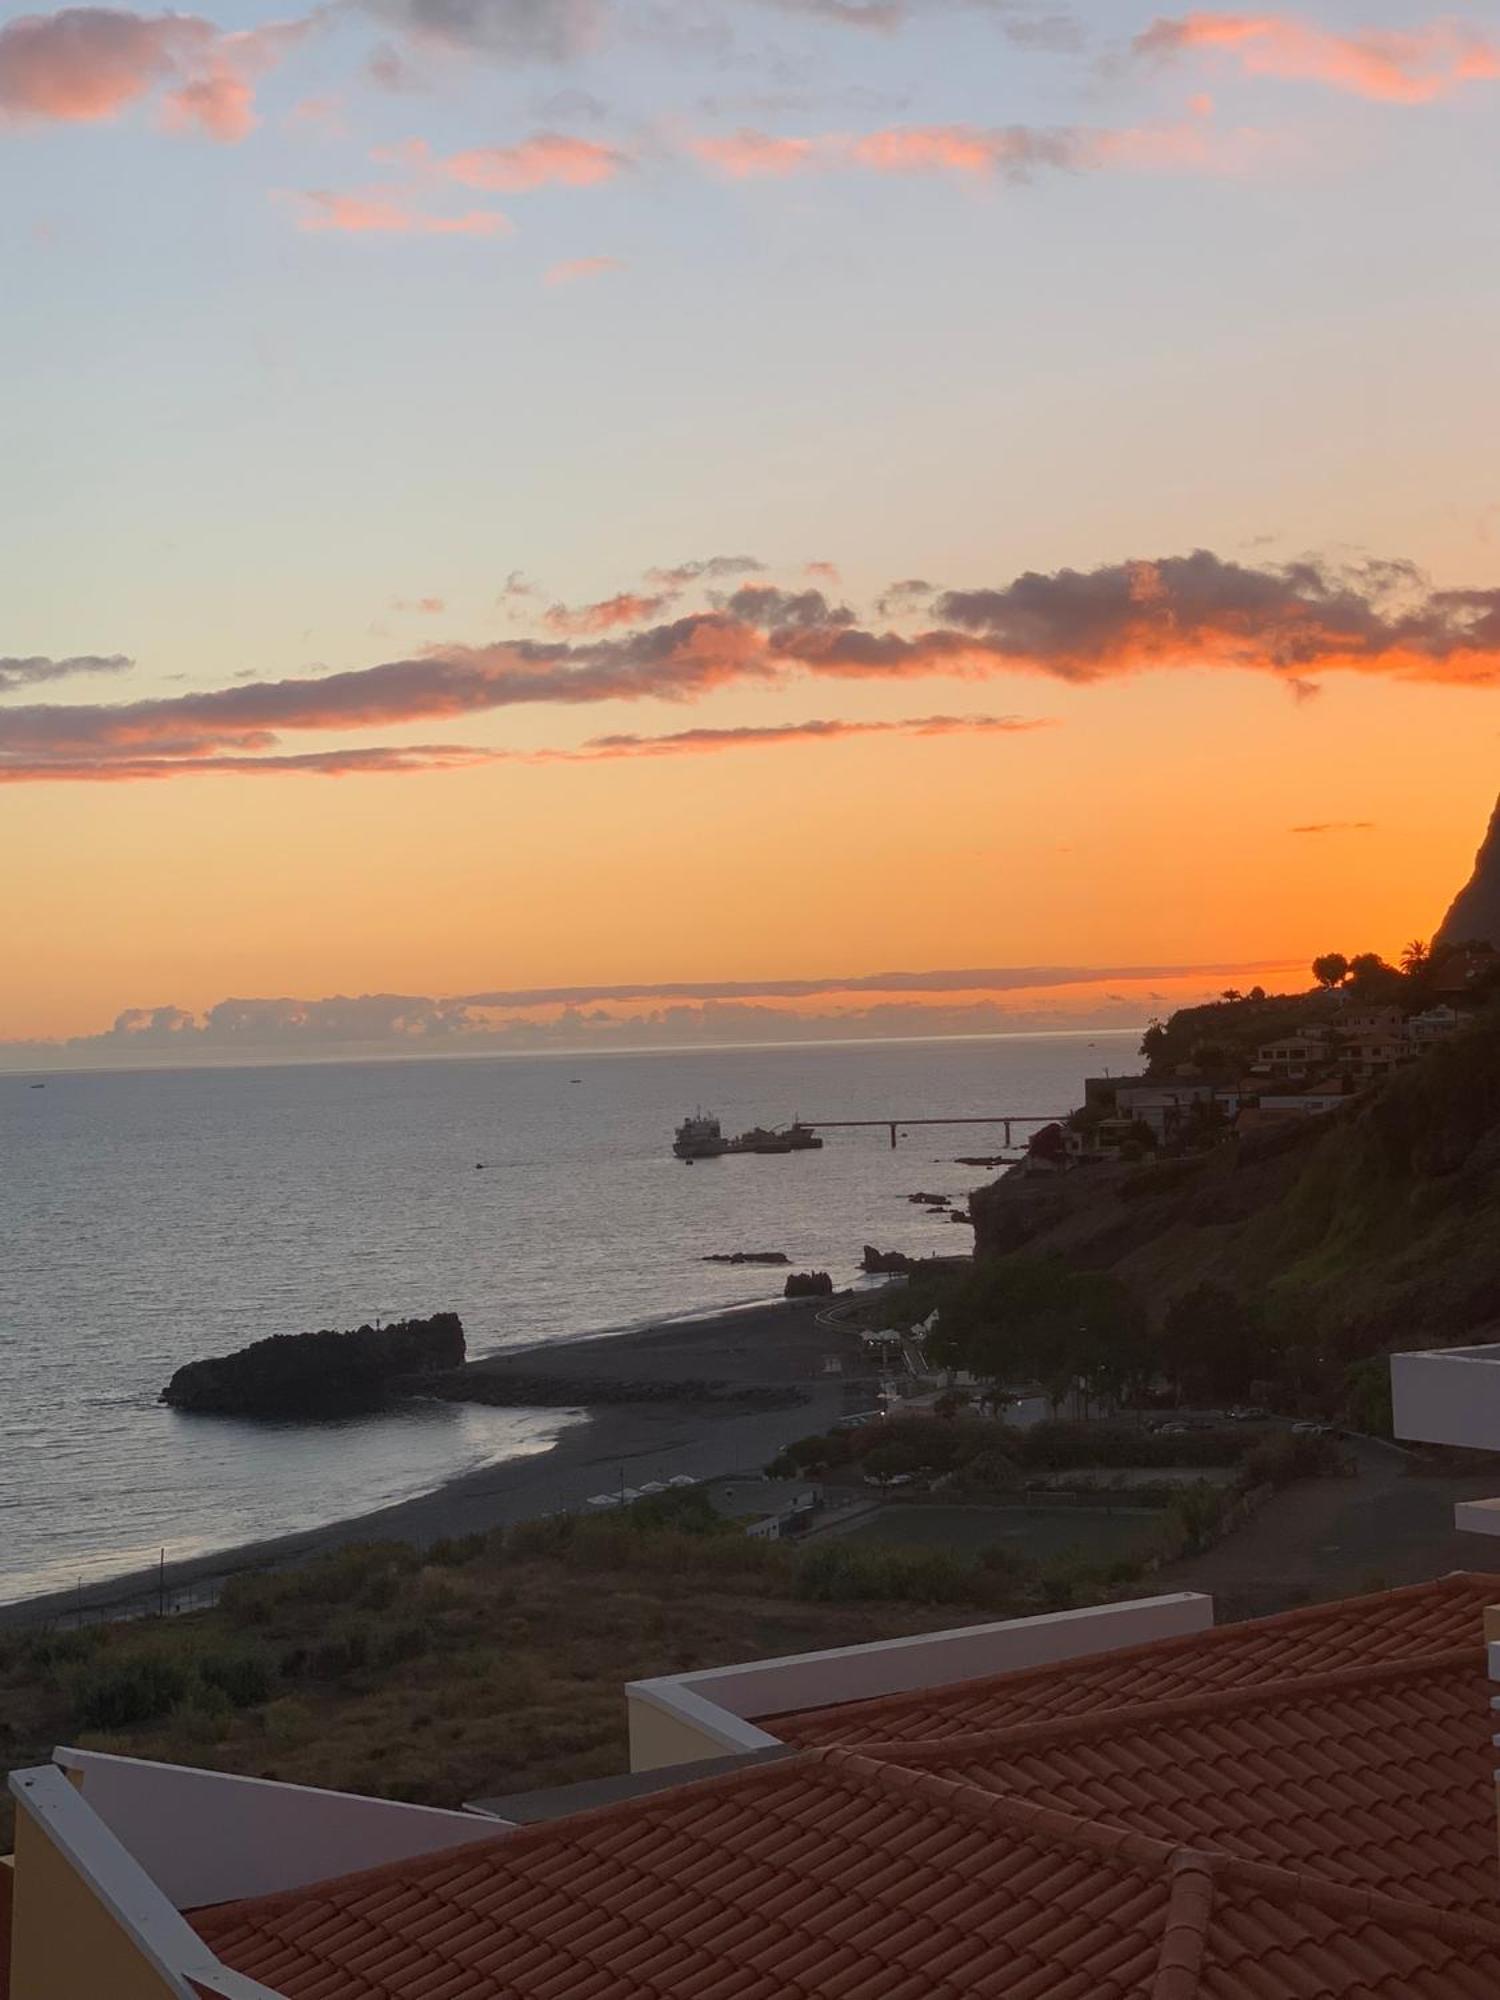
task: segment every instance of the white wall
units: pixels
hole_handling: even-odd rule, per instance
[[[60,1747],[55,1762],[80,1780],[83,1800],[178,1910],[297,1888],[319,1880],[494,1837],[510,1830],[507,1823],[488,1818]]]
[[[1391,1355],[1390,1365],[1395,1435],[1417,1441],[1500,1451],[1500,1344]]]
[[[766,1747],[779,1740],[756,1719],[1013,1672],[1201,1631],[1214,1623],[1211,1597],[1184,1592],[1137,1600],[632,1683],[625,1688],[632,1718],[632,1769],[651,1769],[675,1761]],[[643,1711],[650,1709],[680,1726],[671,1731]],[[636,1741],[650,1761],[636,1762]]]

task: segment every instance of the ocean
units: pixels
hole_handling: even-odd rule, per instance
[[[675,1124],[698,1106],[720,1115],[726,1131],[806,1119],[1064,1111],[1080,1100],[1084,1072],[1131,1067],[1136,1034],[1082,1034],[619,1054],[51,1074],[0,1078],[0,1602],[94,1582],[166,1557],[169,1563],[407,1499],[482,1465],[547,1448],[568,1415],[436,1404],[338,1422],[269,1424],[175,1414],[156,1399],[177,1365],[270,1335],[450,1310],[463,1316],[471,1355],[718,1309],[779,1295],[784,1272],[703,1263],[709,1253],[770,1249],[849,1282],[865,1243],[917,1253],[968,1249],[970,1232],[909,1204],[919,1189],[959,1196],[991,1175],[953,1161],[1000,1148],[989,1127],[913,1128],[893,1152],[885,1130],[829,1132],[822,1152],[680,1164],[669,1152]]]

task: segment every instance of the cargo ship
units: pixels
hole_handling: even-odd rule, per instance
[[[724,1137],[719,1118],[699,1110],[682,1122],[676,1130],[672,1150],[676,1158],[689,1162],[733,1153],[782,1154],[823,1148],[823,1139],[798,1119],[789,1128],[777,1129],[756,1127],[732,1139]]]

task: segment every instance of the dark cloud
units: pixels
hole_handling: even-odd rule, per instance
[[[685,562],[669,568],[654,568],[646,572],[647,581],[679,589],[699,580],[716,581],[765,571],[766,564],[750,556],[714,556]]]
[[[691,701],[734,683],[782,685],[801,676],[903,679],[1026,673],[1079,684],[1152,669],[1259,670],[1304,697],[1320,675],[1341,670],[1484,687],[1500,681],[1500,588],[1435,589],[1407,562],[1331,564],[1312,559],[1257,568],[1201,550],[1189,555],[1021,576],[996,586],[944,591],[928,607],[929,627],[909,634],[863,625],[819,593],[745,584],[712,609],[620,631],[608,629],[605,608],[589,607],[598,629],[563,638],[439,646],[375,666],[118,703],[32,704],[0,709],[0,768],[35,777],[43,764],[259,755],[279,750],[278,732],[393,727],[529,704],[562,707],[645,699]],[[709,560],[744,567],[749,557]]]
[[[1348,832],[1359,832],[1375,830],[1375,823],[1367,821],[1330,821],[1332,822],[1311,823],[1294,826],[1290,829],[1291,833],[1302,835],[1317,835]]]
[[[510,63],[558,63],[589,52],[599,41],[608,12],[606,0],[354,0],[362,10],[384,24],[417,40],[464,52],[480,53]]]
[[[541,756],[570,759],[695,754],[800,741],[829,741],[876,735],[916,736],[1020,734],[1052,726],[1052,718],[1026,718],[1009,715],[936,715],[918,718],[854,721],[822,719],[782,724],[698,728],[657,736],[617,733],[590,739],[581,752],[537,753]]]
[[[767,585],[746,585],[738,589],[724,601],[723,607],[730,615],[751,625],[769,630],[784,628],[807,630],[854,625],[856,615],[846,606],[831,606],[822,592],[816,589],[790,592]]]
[[[0,784],[79,782],[139,782],[186,777],[224,775],[256,776],[298,774],[337,778],[364,775],[400,775],[457,769],[496,761],[496,753],[465,746],[414,746],[400,749],[368,747],[291,754],[112,756],[25,759],[0,755]]]
[[[40,656],[8,657],[0,656],[0,694],[6,694],[45,683],[81,675],[122,673],[134,665],[129,657],[117,654],[106,656],[79,656],[57,659]]]
[[[916,610],[936,593],[937,586],[922,579],[914,578],[892,583],[877,600],[875,607],[877,614],[882,617],[901,616]]]

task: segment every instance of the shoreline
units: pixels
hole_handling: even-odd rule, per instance
[[[400,1539],[421,1546],[554,1512],[584,1509],[591,1494],[683,1474],[699,1479],[759,1471],[786,1443],[827,1427],[864,1394],[861,1351],[854,1335],[824,1321],[828,1301],[776,1301],[510,1349],[464,1364],[464,1372],[479,1380],[526,1372],[576,1384],[578,1401],[552,1408],[585,1410],[586,1421],[566,1426],[548,1449],[455,1475],[428,1492],[312,1528],[260,1538],[166,1565],[128,1571],[84,1587],[39,1593],[0,1605],[0,1628],[147,1614],[164,1598],[168,1610],[205,1606],[226,1579],[241,1572],[288,1566],[357,1542]],[[589,1390],[616,1386],[623,1376],[642,1387],[640,1402],[615,1395],[590,1403]],[[691,1392],[707,1382],[726,1393],[707,1399]],[[768,1408],[763,1399],[780,1391],[785,1400]]]

